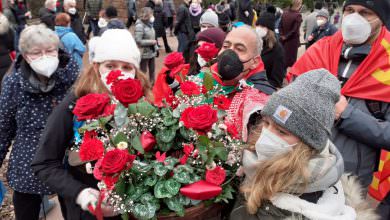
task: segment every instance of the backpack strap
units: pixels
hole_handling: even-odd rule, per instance
[[[385,114],[387,110],[389,107],[388,105],[387,108],[383,108],[383,102],[371,100],[366,100],[366,105],[371,114],[376,118],[376,119],[385,121]]]

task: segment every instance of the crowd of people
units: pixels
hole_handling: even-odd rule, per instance
[[[171,0],[150,0],[141,8],[135,0],[126,0],[127,20],[119,18],[118,9],[111,5],[103,8],[103,0],[88,0],[86,6],[88,27],[85,31],[82,17],[75,0],[65,0],[59,5],[56,0],[47,0],[39,11],[40,25],[27,25],[32,15],[25,0],[8,0],[0,17],[0,167],[12,145],[7,174],[8,185],[13,189],[13,203],[16,220],[39,219],[40,212],[46,213],[48,206],[46,195],[57,194],[64,220],[95,219],[88,205],[98,203],[99,191],[93,176],[85,172],[85,164],[70,165],[68,161],[70,145],[74,137],[75,121],[73,111],[76,100],[91,93],[113,94],[105,79],[112,70],[119,70],[125,77],[140,80],[147,101],[159,107],[180,89],[183,78],[204,81],[210,70],[214,87],[222,88],[217,92],[231,100],[230,108],[236,112],[235,117],[241,124],[242,139],[248,145],[243,151],[241,188],[226,219],[238,220],[273,219],[390,219],[390,194],[388,189],[375,209],[367,200],[368,191],[378,168],[381,150],[390,150],[390,29],[390,1],[346,0],[340,12],[331,14],[319,0],[312,11],[303,17],[301,0],[292,0],[291,5],[283,10],[270,4],[266,5],[259,12],[250,0],[222,0],[216,4],[204,5],[201,0],[184,0],[177,8]],[[162,54],[158,38],[163,38],[165,54],[175,51],[168,39],[178,40],[177,51],[183,55],[187,75],[173,75],[169,65],[157,70],[155,59]],[[202,45],[212,44],[218,51],[207,61],[197,51]],[[104,219],[122,219],[111,205],[102,206]],[[307,50],[299,58],[298,49],[301,45],[301,29]],[[263,106],[255,97],[266,97],[267,101]]]

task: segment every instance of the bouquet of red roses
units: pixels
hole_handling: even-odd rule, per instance
[[[229,104],[227,98],[222,96],[215,98],[213,103],[207,104],[208,94],[207,86],[201,86],[189,81],[181,82],[181,90],[174,96],[175,100],[161,108],[157,108],[148,102],[143,96],[141,83],[136,79],[121,79],[121,72],[113,71],[107,77],[107,82],[110,86],[112,96],[105,94],[90,94],[80,98],[77,102],[73,111],[75,118],[74,124],[75,138],[72,153],[78,155],[81,163],[85,163],[87,172],[93,175],[99,181],[98,186],[107,201],[117,209],[126,220],[129,214],[138,219],[155,219],[157,215],[174,212],[179,216],[184,216],[186,208],[197,205],[203,201],[213,203],[226,202],[234,197],[236,172],[241,162],[241,144],[235,127],[225,121],[226,108]]]

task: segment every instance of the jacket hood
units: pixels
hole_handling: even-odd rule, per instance
[[[302,199],[295,195],[283,193],[278,194],[271,199],[272,204],[281,209],[285,210],[302,215],[309,219],[322,220],[356,220],[356,211],[351,207],[346,204],[346,200],[341,182],[339,180],[334,186],[329,188],[325,190],[322,196],[317,203],[312,203]]]
[[[122,21],[116,18],[114,19],[112,19],[108,22],[107,27],[109,29],[126,29],[126,27]]]
[[[55,26],[55,32],[60,36],[67,33],[72,32],[72,28],[70,27],[59,26]]]

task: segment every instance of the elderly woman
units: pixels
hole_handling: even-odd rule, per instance
[[[39,220],[40,204],[43,196],[54,193],[39,180],[34,175],[30,167],[33,158],[38,145],[38,142],[47,119],[52,110],[64,97],[67,91],[76,79],[78,66],[76,62],[67,55],[59,50],[59,38],[54,32],[43,25],[32,25],[25,29],[21,34],[19,48],[22,55],[17,60],[12,74],[5,75],[0,96],[0,164],[2,164],[12,143],[12,150],[9,162],[7,177],[10,187],[14,190],[13,199],[15,215],[17,220]]]

